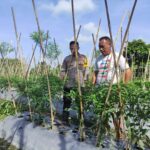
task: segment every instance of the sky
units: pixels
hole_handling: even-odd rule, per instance
[[[6,42],[11,43],[16,48],[16,41],[11,9],[13,7],[15,14],[16,21],[18,34],[22,33],[21,34],[21,39],[20,44],[23,50],[23,57],[27,60],[29,60],[32,54],[32,47],[35,43],[33,41],[30,37],[30,35],[33,31],[37,31],[37,26],[34,13],[32,4],[32,0],[1,0],[0,7],[0,42]],[[48,30],[52,40],[54,37],[61,51],[61,54],[59,58],[61,63],[65,56],[70,54],[69,46],[69,42],[73,39],[73,28],[71,8],[71,0],[35,0],[36,7],[40,24],[41,30],[47,32]],[[75,17],[76,31],[81,24],[81,29],[78,41],[80,45],[80,53],[85,54],[90,60],[93,49],[93,45],[92,34],[96,35],[99,21],[101,18],[100,31],[98,37],[104,36],[105,35],[109,36],[109,32],[108,27],[106,13],[104,0],[74,0]],[[150,32],[149,28],[150,24],[150,0],[138,0],[133,17],[130,28],[129,33],[129,41],[136,39],[143,39],[146,43],[150,43]],[[123,36],[126,29],[129,13],[133,6],[134,0],[107,0],[108,4],[112,31],[113,36],[113,40],[115,39],[122,20],[122,24]],[[119,34],[116,46],[116,51],[120,51],[120,34]],[[37,60],[38,58],[38,50],[36,53]],[[98,50],[98,43],[95,44]]]

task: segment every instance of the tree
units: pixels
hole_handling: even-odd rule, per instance
[[[139,39],[137,40],[133,40],[133,41],[128,43],[127,51],[127,55],[128,59],[130,65],[134,63],[134,64],[136,68],[136,76],[140,77],[144,71],[145,66],[147,62],[149,51],[149,45],[144,42],[143,40]]]
[[[47,33],[46,33],[43,31],[41,31],[42,40],[44,49],[45,49],[44,51],[45,55],[49,60],[50,58],[51,64],[52,62],[53,61],[57,59],[58,66],[59,64],[58,56],[59,56],[61,52],[58,47],[59,46],[55,43],[55,39],[53,43],[51,40],[51,38],[49,35],[47,38]],[[30,34],[30,36],[32,39],[36,44],[37,45],[39,46],[40,44],[40,36],[39,32],[34,32]]]
[[[46,54],[47,58],[52,59],[50,60],[54,60],[57,59],[61,52],[59,49],[58,45],[54,43],[50,42],[49,42],[47,46],[47,53]]]
[[[39,45],[40,43],[40,33],[38,32],[34,32],[30,34],[31,39],[37,44]],[[48,34],[44,33],[44,31],[41,31],[42,42],[45,42],[47,39],[47,35]]]
[[[8,56],[7,55],[7,54],[14,51],[15,50],[12,46],[12,45],[6,42],[2,42],[1,44],[0,42],[0,52],[2,57]]]

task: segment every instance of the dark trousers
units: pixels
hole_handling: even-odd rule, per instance
[[[77,92],[77,88],[70,88],[64,87],[63,103],[63,121],[68,122],[69,114],[69,110],[67,110],[71,107],[72,99],[68,94],[69,94],[71,90],[73,90]],[[79,109],[78,110],[79,115],[81,115],[80,112],[80,103],[79,102],[80,100],[78,96],[75,98],[76,105],[77,105]],[[81,92],[83,93],[84,92],[84,88],[82,86],[81,88]]]
[[[69,122],[68,121],[69,115],[69,111],[68,110],[71,106],[72,99],[71,98],[68,94],[69,94],[72,89],[73,88],[70,88],[64,87],[64,91],[63,100],[63,121]]]

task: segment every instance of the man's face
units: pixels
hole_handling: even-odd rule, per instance
[[[110,54],[111,50],[111,45],[110,41],[106,40],[107,39],[103,39],[99,41],[99,49],[102,54],[102,55],[106,56],[106,55]]]
[[[74,57],[76,53],[76,50],[78,54],[79,46],[76,44],[72,44],[70,47],[71,52]]]

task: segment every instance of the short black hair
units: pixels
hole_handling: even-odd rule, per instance
[[[79,43],[76,41],[71,41],[70,44],[70,46],[75,44],[76,43],[79,48]]]
[[[110,38],[108,36],[104,36],[100,38],[99,37],[99,41],[100,41],[104,39],[110,42],[111,43],[112,42]]]

